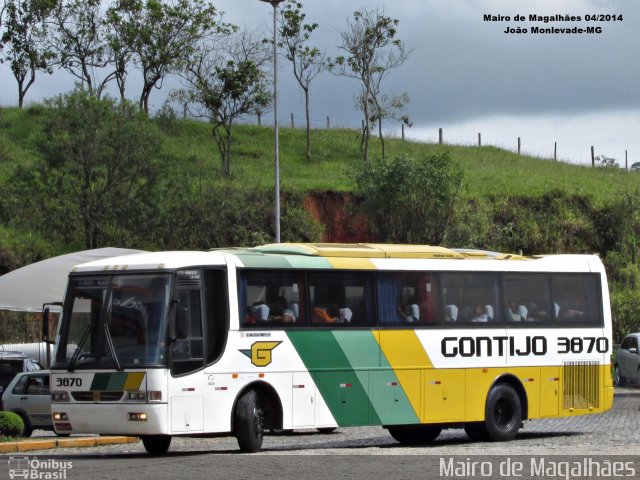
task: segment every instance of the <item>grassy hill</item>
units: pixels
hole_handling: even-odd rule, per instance
[[[491,146],[475,147],[430,144],[396,139],[386,139],[386,155],[407,155],[417,157],[446,150],[463,169],[465,186],[463,194],[468,198],[495,196],[516,196],[535,197],[551,191],[562,191],[569,195],[589,196],[595,204],[608,203],[624,192],[637,192],[640,186],[640,175],[620,169],[606,169],[581,166],[517,154]],[[191,120],[161,121],[164,148],[176,159],[169,172],[180,181],[199,179],[211,182],[233,182],[241,186],[256,186],[268,189],[273,188],[273,128],[238,124],[234,129],[232,169],[232,179],[222,178],[218,151],[213,141],[209,124]],[[291,192],[328,191],[344,192],[351,190],[348,173],[350,166],[361,161],[359,132],[345,129],[317,130],[312,131],[313,157],[311,162],[305,162],[305,134],[303,129],[281,128],[280,133],[280,149],[282,190]],[[28,164],[37,155],[36,144],[47,109],[35,106],[22,111],[15,109],[1,109],[0,114],[0,182],[5,181],[17,164]],[[379,141],[372,137],[372,156],[379,155]]]

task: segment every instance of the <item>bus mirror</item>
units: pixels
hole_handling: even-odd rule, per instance
[[[42,326],[42,339],[44,342],[52,344],[54,342],[51,335],[51,323],[52,319],[55,319],[55,325],[53,329],[54,335],[57,328],[57,323],[59,319],[60,315],[57,311],[53,315],[50,310],[50,306],[57,307],[62,307],[62,302],[43,303]]]
[[[45,307],[43,311],[43,317],[42,322],[43,320],[42,329],[42,340],[45,342],[49,342],[49,312],[50,312],[48,307]]]

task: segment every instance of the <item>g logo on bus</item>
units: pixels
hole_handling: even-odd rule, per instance
[[[239,351],[251,359],[252,364],[258,367],[267,367],[272,361],[272,351],[282,342],[278,341],[259,341],[252,344],[251,349],[241,349]]]
[[[100,392],[98,391],[93,391],[92,396],[93,401],[96,402],[100,401]]]

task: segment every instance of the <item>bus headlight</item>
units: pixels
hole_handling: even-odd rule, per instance
[[[68,420],[68,417],[66,413],[62,412],[53,412],[52,415],[53,420],[56,421],[64,421]]]
[[[131,421],[146,421],[147,419],[147,414],[143,412],[129,412],[128,414],[130,422]]]
[[[142,401],[146,400],[146,397],[145,392],[137,391],[133,392],[129,392],[128,395],[129,400],[137,400]]]
[[[68,402],[69,400],[69,395],[68,393],[64,391],[59,391],[61,392],[52,392],[51,394],[51,398],[52,402]]]

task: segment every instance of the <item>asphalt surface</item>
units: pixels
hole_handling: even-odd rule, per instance
[[[636,387],[616,388],[613,408],[604,414],[525,421],[523,427],[515,440],[507,443],[471,442],[461,428],[444,430],[434,443],[424,446],[405,446],[398,443],[382,427],[361,427],[341,428],[330,434],[322,434],[314,430],[298,430],[288,435],[266,435],[260,455],[286,454],[291,455],[404,455],[408,454],[453,455],[503,455],[506,444],[511,455],[582,455],[586,453],[597,455],[632,455],[640,457],[640,388]],[[79,437],[57,438],[54,433],[35,430],[33,438],[16,443],[16,449],[7,448],[7,444],[0,444],[0,453],[9,454],[24,451],[49,451],[57,455],[80,455],[92,453],[121,455],[146,452],[141,442],[129,437]],[[173,437],[169,453],[209,452],[214,453],[237,453],[238,446],[234,437],[206,438]]]

